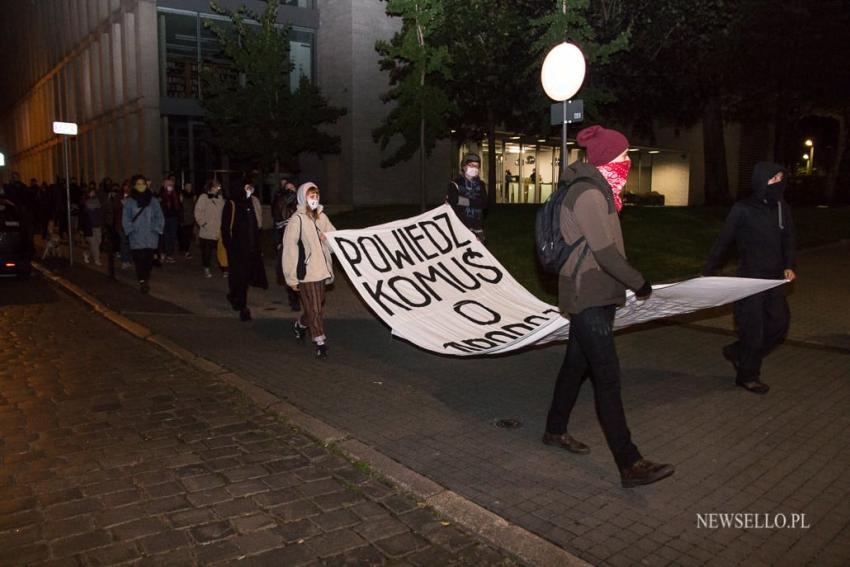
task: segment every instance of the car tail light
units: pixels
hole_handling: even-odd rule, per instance
[[[12,268],[16,267],[16,263],[14,262],[5,262],[4,265],[7,268]]]

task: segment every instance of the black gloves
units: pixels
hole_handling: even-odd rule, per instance
[[[645,300],[649,298],[652,294],[652,290],[651,283],[646,279],[643,286],[635,291],[635,297],[640,300]]]

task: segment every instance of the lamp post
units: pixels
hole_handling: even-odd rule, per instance
[[[813,141],[811,139],[807,139],[804,143],[805,146],[809,148],[807,162],[807,174],[811,175],[813,171],[814,147]]]
[[[79,126],[75,123],[53,122],[53,133],[63,136],[64,164],[65,171],[66,191],[67,225],[69,248],[69,260],[70,266],[73,266],[73,238],[71,220],[71,203],[70,194],[69,171],[68,142],[68,137],[77,135]]]
[[[567,166],[567,107],[570,100],[580,88],[585,77],[586,65],[584,57],[580,49],[573,44],[564,41],[550,50],[544,60],[541,72],[541,82],[544,90],[551,99],[562,104],[561,158],[560,171],[561,177]],[[566,14],[566,0],[562,4],[563,13]]]

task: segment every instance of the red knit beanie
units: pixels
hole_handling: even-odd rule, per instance
[[[626,137],[621,133],[615,130],[607,129],[597,125],[586,128],[578,132],[577,139],[578,143],[586,148],[587,157],[589,162],[595,166],[603,165],[609,163],[629,147],[629,143]]]

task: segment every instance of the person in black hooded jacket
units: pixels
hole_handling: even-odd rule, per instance
[[[234,310],[238,311],[241,321],[250,321],[252,316],[247,304],[247,294],[249,286],[267,289],[268,284],[263,261],[261,240],[262,218],[262,207],[260,201],[254,194],[254,181],[250,178],[246,178],[241,188],[235,189],[231,192],[231,199],[225,204],[221,219],[221,238],[227,251],[229,292],[227,298]]]
[[[794,280],[796,276],[794,232],[789,206],[783,197],[787,173],[782,166],[767,161],[755,164],[752,177],[753,195],[736,203],[731,210],[724,226],[713,247],[703,270],[703,275],[710,275],[722,266],[726,251],[733,241],[737,243],[739,258],[737,273],[739,277]],[[736,384],[754,393],[765,394],[770,388],[760,380],[762,360],[773,348],[783,340],[788,330],[790,319],[785,286],[778,286],[735,302],[734,313],[738,336],[737,341],[723,348],[723,356],[733,364],[736,370]]]

